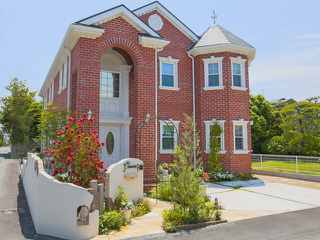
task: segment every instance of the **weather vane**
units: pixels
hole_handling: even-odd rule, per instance
[[[214,9],[213,12],[213,16],[210,17],[214,20],[214,25],[216,22],[216,18],[218,18],[217,14],[216,16]]]

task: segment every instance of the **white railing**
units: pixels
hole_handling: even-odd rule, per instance
[[[252,154],[252,168],[255,169],[274,171],[307,174],[320,175],[320,157],[303,156],[287,155],[280,155],[258,154]]]

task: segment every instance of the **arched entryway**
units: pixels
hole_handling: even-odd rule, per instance
[[[100,139],[106,142],[106,146],[102,148],[100,155],[104,162],[106,167],[108,167],[112,164],[117,162],[122,159],[129,157],[129,127],[132,119],[129,115],[129,73],[132,67],[120,53],[111,47],[109,47],[102,53],[101,58],[100,83],[100,135]]]

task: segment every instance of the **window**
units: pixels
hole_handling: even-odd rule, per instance
[[[242,59],[241,57],[235,58],[231,57],[230,60],[231,58],[232,77],[232,89],[241,90],[246,90],[245,75],[245,65],[246,59]]]
[[[63,81],[62,77],[63,79],[62,75],[63,77],[62,71],[62,67],[59,73],[59,92],[58,93],[60,94],[62,90],[63,85]]]
[[[207,59],[203,59],[204,64],[205,84],[204,90],[224,89],[223,85],[222,68],[222,63],[223,57],[215,58],[217,57],[211,56],[213,57]]]
[[[233,123],[234,142],[234,154],[244,154],[249,153],[248,149],[247,136],[247,125],[249,122],[250,121],[245,121],[242,119],[241,119],[237,121],[232,121]]]
[[[210,153],[210,139],[211,141],[210,133],[213,125],[217,122],[218,124],[222,129],[224,131],[224,125],[225,121],[226,120],[219,120],[213,119],[209,121],[205,121],[206,129],[206,148],[205,152],[208,153]],[[220,144],[221,151],[219,151],[220,154],[224,154],[226,152],[225,149],[224,136],[224,132],[223,133],[219,136],[218,137]]]
[[[179,121],[164,121],[160,121],[160,153],[171,153],[177,143],[178,139],[178,133],[177,135]]]
[[[59,89],[58,94],[62,94],[61,93],[66,87],[67,83],[68,71],[67,72],[68,68],[67,63],[66,61],[61,68],[59,74]]]
[[[173,90],[179,90],[178,85],[178,64],[179,60],[175,59],[170,58],[172,57],[165,58],[159,57],[160,61],[160,71],[161,75],[160,80],[160,89]]]
[[[54,96],[54,81],[51,86],[51,102],[53,102]]]
[[[65,87],[67,83],[67,61],[63,66],[63,86],[65,89]]]
[[[119,73],[115,73],[102,71],[100,73],[100,97],[111,98],[119,98],[120,96],[120,75]]]

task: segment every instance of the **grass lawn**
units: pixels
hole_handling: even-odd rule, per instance
[[[276,161],[266,161],[262,163],[262,170],[276,171],[283,172],[296,173],[296,164],[294,163],[288,163]],[[304,174],[319,175],[320,175],[320,163],[298,163],[298,173]],[[255,169],[261,169],[261,163],[259,162],[252,162],[252,168]]]

